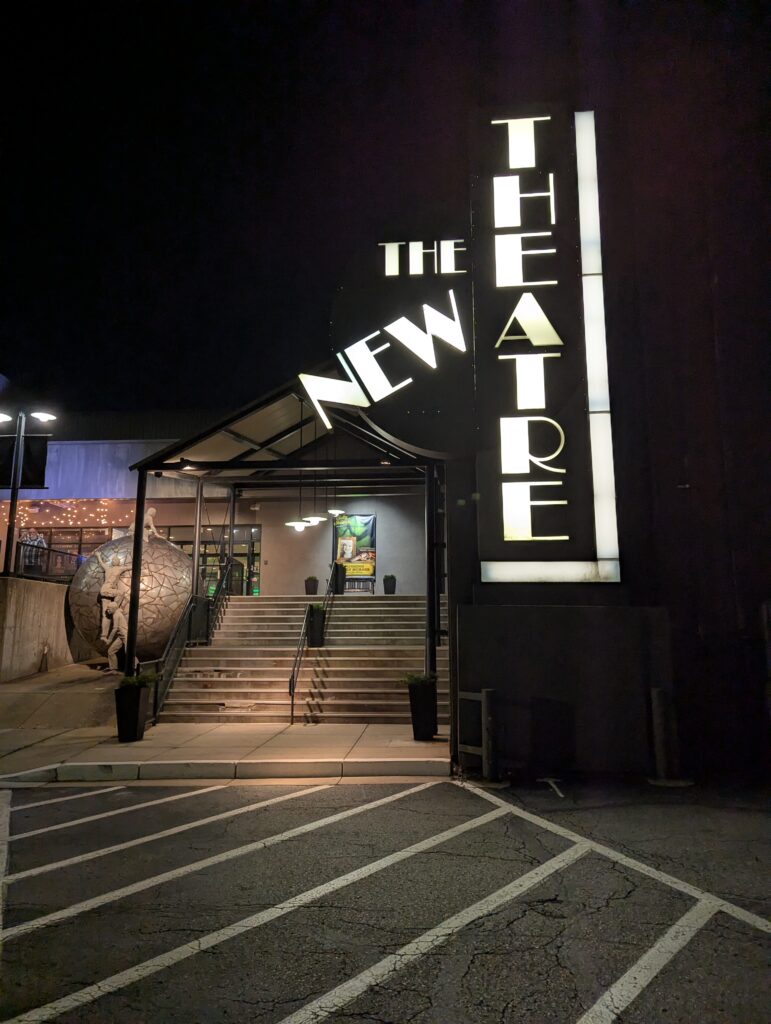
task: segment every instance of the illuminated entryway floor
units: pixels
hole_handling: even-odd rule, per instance
[[[19,771],[18,781],[129,781],[140,779],[322,778],[429,775],[447,777],[450,773],[448,729],[430,742],[414,742],[410,726],[397,724],[242,724],[162,723],[146,731],[144,740],[130,744],[118,744],[114,726],[75,730],[46,739],[0,761],[0,775],[7,777]]]

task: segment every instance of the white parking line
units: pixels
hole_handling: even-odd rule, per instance
[[[225,788],[225,784],[219,784],[141,803],[130,806],[109,811],[17,834],[11,836],[9,841],[14,841],[28,838],[46,833],[76,826],[97,820],[170,802],[194,797]]]
[[[17,805],[11,808],[12,811],[20,811],[52,804],[104,794],[125,789],[125,785],[91,790],[87,792],[26,804]]]
[[[0,939],[6,941],[75,916],[153,887],[271,846],[327,826],[361,813],[390,803],[437,785],[439,780],[435,780],[414,787],[300,826],[282,833],[277,834],[151,877],[135,883],[6,929],[0,933]]]
[[[225,820],[269,806],[331,788],[330,783],[315,787],[307,788],[250,804],[144,836],[62,860],[45,864],[40,866],[11,874],[6,877],[7,884],[31,877],[95,859],[127,849],[174,835],[219,821]]]
[[[178,947],[64,997],[4,1022],[2,1024],[43,1024],[70,1010],[78,1008],[170,967],[195,955],[246,933],[341,889],[371,876],[395,864],[426,851],[490,822],[508,813],[503,809],[496,809],[387,856],[289,899],[282,903]]]
[[[588,852],[589,844],[583,842],[575,845],[495,892],[449,918],[353,978],[345,982],[282,1020],[279,1024],[317,1024],[338,1011],[369,989],[423,956],[473,922],[493,912],[558,871],[562,870]]]
[[[708,922],[720,909],[712,903],[701,899],[686,913],[613,985],[600,998],[579,1020],[576,1024],[611,1024],[626,1007],[632,1002],[666,965]]]
[[[0,791],[0,938],[2,934],[3,916],[5,897],[5,876],[8,860],[8,840],[10,824],[10,813],[11,791]]]
[[[474,793],[497,806],[508,807],[514,815],[552,833],[574,842],[588,842],[594,852],[672,888],[699,901],[710,903],[718,910],[764,932],[771,933],[771,922],[757,915],[700,888],[619,852],[605,845],[589,839],[539,816],[526,811],[472,784],[462,783],[462,787]]]

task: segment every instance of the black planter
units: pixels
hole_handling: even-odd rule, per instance
[[[335,563],[333,567],[333,590],[335,595],[343,595],[345,591],[346,573],[345,565],[342,563]]]
[[[432,740],[437,731],[437,700],[436,682],[431,683],[408,683],[410,706],[414,741],[425,741]]]
[[[309,612],[309,618],[307,636],[309,647],[320,647],[324,645],[324,629],[325,613],[323,608],[314,608],[312,605]]]
[[[146,686],[126,685],[115,689],[115,699],[118,730],[118,737],[120,742],[136,742],[143,738],[147,716],[150,688]]]
[[[396,590],[396,577],[388,578],[384,577],[383,582],[383,586],[384,594],[391,595],[395,594]]]
[[[306,595],[313,595],[317,594],[318,590],[318,579],[313,579],[305,578],[305,591]]]

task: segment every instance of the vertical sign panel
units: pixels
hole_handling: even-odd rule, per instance
[[[477,468],[479,484],[479,543],[482,582],[613,581],[620,579],[605,329],[594,113],[569,114],[557,108],[482,118],[474,144],[479,169],[474,181],[473,218],[474,315],[480,438]]]

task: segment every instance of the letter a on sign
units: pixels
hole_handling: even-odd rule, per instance
[[[562,346],[563,342],[546,316],[538,301],[532,293],[526,292],[521,296],[494,348],[499,348],[503,341],[528,340],[534,346]],[[518,322],[524,334],[508,334],[514,321]]]

